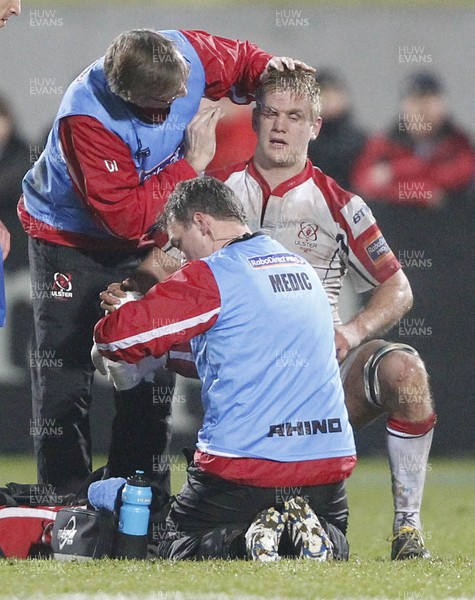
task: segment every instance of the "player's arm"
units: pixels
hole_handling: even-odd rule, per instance
[[[162,283],[156,285],[141,300],[123,305],[119,310],[113,312],[99,321],[95,327],[94,338],[100,353],[114,361],[120,360],[130,363],[136,363],[149,356],[161,356],[177,344],[191,339],[205,332],[213,326],[220,312],[220,295],[215,279],[207,264],[202,261],[192,261]]]
[[[327,202],[337,225],[335,242],[340,245],[340,258],[348,271],[353,287],[357,293],[371,292],[370,299],[359,313],[348,322],[336,327],[335,340],[338,360],[342,362],[349,350],[358,346],[364,341],[381,335],[392,327],[412,306],[412,293],[410,285],[397,259],[382,234],[370,209],[361,198],[341,189],[333,180],[327,178],[322,181],[327,185]]]
[[[227,96],[237,103],[250,103],[253,99],[252,94],[260,83],[261,77],[268,69],[301,68],[312,71],[315,70],[301,61],[286,57],[275,57],[259,48],[256,44],[248,41],[233,40],[209,34],[203,31],[191,30],[182,31],[193,46],[201,60],[204,67],[206,80],[205,96],[210,99],[216,100]]]
[[[152,286],[165,280],[170,275],[177,271],[182,265],[181,261],[158,247],[153,247],[149,253],[137,268],[133,276],[139,285],[139,289],[142,293],[146,293]]]
[[[215,146],[215,127],[220,115],[218,107],[199,112],[188,125],[185,137],[185,158],[171,164],[141,184],[128,145],[94,118],[87,116],[73,116],[62,119],[60,125],[60,135],[62,148],[70,176],[77,192],[89,208],[94,217],[117,237],[137,241],[147,229],[155,223],[157,216],[161,213],[169,195],[179,181],[196,177],[214,156]],[[116,167],[109,171],[111,163]]]
[[[10,249],[10,241],[11,237],[9,231],[0,219],[0,248],[2,252],[3,260],[7,259]]]
[[[158,247],[154,247],[139,265],[132,275],[121,282],[114,282],[108,285],[107,289],[99,294],[101,301],[101,308],[107,312],[112,312],[121,304],[121,298],[125,297],[127,291],[137,291],[144,295],[155,285],[163,281],[170,275],[178,270],[181,266],[181,261],[172,256]]]
[[[108,313],[112,312],[120,306],[122,300],[126,295],[126,291],[139,291],[143,296],[155,285],[163,281],[181,267],[181,262],[159,248],[155,246],[129,279],[119,282],[110,284],[106,290],[100,293],[101,303],[101,308]],[[167,354],[166,366],[168,370],[189,378],[199,379],[189,341],[181,341],[172,346]]]
[[[335,338],[337,357],[340,362],[344,359],[350,350],[358,346],[365,341],[379,336],[383,334],[394,326],[402,316],[408,312],[412,306],[413,298],[410,283],[401,268],[373,290],[369,300],[356,316],[346,323],[336,327]]]

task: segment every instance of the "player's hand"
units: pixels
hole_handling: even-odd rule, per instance
[[[284,71],[285,68],[292,70],[300,69],[308,72],[315,73],[316,69],[313,67],[308,65],[304,62],[300,60],[289,58],[291,57],[274,57],[270,59],[260,77],[261,82],[265,81],[270,71],[273,70]]]
[[[349,324],[347,325],[340,325],[335,327],[335,338],[336,356],[339,364],[347,357],[350,350],[359,346],[361,342],[359,335],[355,332],[353,327]]]
[[[133,279],[128,278],[122,282],[115,282],[110,284],[107,289],[99,294],[101,301],[100,307],[107,313],[113,312],[115,310],[120,306],[122,301],[126,296],[126,291],[138,291],[138,285]]]
[[[222,115],[222,111],[220,107],[207,107],[197,113],[190,122],[187,127],[185,133],[185,150],[184,157],[198,174],[204,171],[213,158],[216,150],[216,128],[218,121]]]
[[[9,253],[10,249],[10,234],[8,230],[0,220],[0,247],[2,251],[3,259],[4,260],[6,259]]]

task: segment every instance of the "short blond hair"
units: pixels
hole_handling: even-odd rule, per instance
[[[271,70],[265,80],[257,89],[255,93],[257,107],[260,108],[264,103],[266,95],[278,92],[287,92],[296,97],[308,100],[311,110],[311,117],[314,122],[320,115],[321,110],[320,89],[319,85],[312,73],[300,69],[290,70],[285,67],[284,71],[279,71],[275,69]]]

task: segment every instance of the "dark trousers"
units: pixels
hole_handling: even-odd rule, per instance
[[[321,521],[335,547],[334,558],[345,561],[348,557],[349,549],[345,535],[347,530],[348,508],[345,481],[330,485],[281,487],[264,488],[238,484],[201,472],[193,463],[188,470],[187,480],[182,490],[170,507],[166,520],[152,523],[150,555],[170,559],[245,558],[244,534],[259,511],[272,507],[281,510],[285,501],[293,497],[300,496],[309,504]]]
[[[30,361],[32,380],[33,419],[31,428],[38,462],[38,482],[52,484],[60,494],[75,492],[81,483],[91,472],[91,445],[89,414],[94,369],[90,356],[94,324],[103,316],[98,294],[114,281],[121,281],[133,272],[142,257],[140,253],[125,256],[116,252],[87,251],[46,243],[29,238],[29,248],[34,328]],[[136,388],[115,394],[116,415],[114,419],[108,464],[110,476],[128,476],[141,469],[158,484],[164,501],[170,490],[169,471],[166,467],[169,441],[167,423],[174,387],[174,375],[164,371],[157,382],[140,384]]]

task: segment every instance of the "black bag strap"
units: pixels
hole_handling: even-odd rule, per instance
[[[52,485],[48,484],[25,484],[14,482],[10,482],[4,487],[0,487],[0,505],[15,507],[20,505],[33,507],[41,505],[58,506],[69,506],[87,503],[87,492],[90,484],[94,482],[108,477],[108,468],[106,464],[89,475],[87,479],[82,483],[80,488],[76,494],[71,493],[60,496],[56,494]]]
[[[69,504],[87,504],[88,496],[88,490],[89,486],[93,483],[110,477],[110,470],[108,465],[104,465],[93,472],[89,475],[81,485],[79,490],[74,496],[74,500]]]

